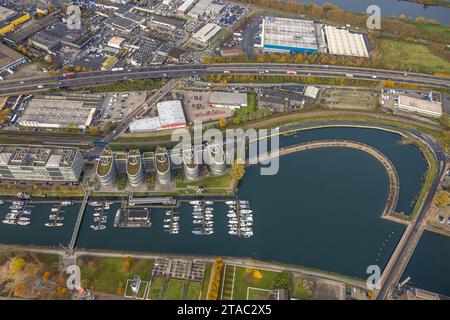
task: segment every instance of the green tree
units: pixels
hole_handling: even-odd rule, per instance
[[[278,273],[274,280],[274,289],[287,289],[290,287],[291,281],[291,276],[290,272],[284,271],[279,273]]]

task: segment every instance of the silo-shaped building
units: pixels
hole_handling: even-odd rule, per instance
[[[222,144],[214,141],[210,141],[206,146],[206,150],[205,148],[207,163],[211,170],[214,175],[221,175],[225,173],[226,168],[225,155],[223,149]]]
[[[171,180],[171,171],[169,155],[167,149],[159,146],[155,152],[155,161],[156,173],[158,181],[161,184],[168,184]]]
[[[113,155],[111,150],[104,149],[102,152],[98,161],[96,171],[97,177],[100,183],[103,188],[112,188],[116,181],[117,169],[114,160]]]
[[[199,172],[199,166],[197,156],[192,147],[192,146],[188,145],[188,146],[183,147],[182,153],[183,165],[183,169],[185,177],[188,180],[195,180],[198,178]]]
[[[139,187],[144,181],[145,175],[141,157],[139,150],[130,150],[127,157],[127,163],[126,170],[129,182],[132,187]]]

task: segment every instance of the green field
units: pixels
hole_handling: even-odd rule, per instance
[[[89,257],[81,257],[77,262],[81,270],[81,279],[83,287],[89,288],[94,291],[112,294],[124,294],[117,291],[121,286],[124,290],[127,279],[133,279],[135,275],[139,275],[142,281],[148,281],[150,272],[154,264],[154,260],[146,259],[133,259],[129,270],[125,272],[123,266],[124,258],[111,258]]]
[[[422,33],[429,35],[434,35],[438,38],[443,40],[447,42],[450,42],[450,27],[445,25],[435,25],[419,24],[415,24],[416,28]]]
[[[232,300],[233,286],[233,280],[235,269],[235,267],[231,265],[226,265],[225,268],[224,279],[222,291],[222,295],[221,299],[224,300]]]
[[[161,300],[162,298],[162,293],[165,280],[165,278],[161,277],[154,277],[152,280],[150,288],[148,294],[147,292],[148,297],[147,298],[151,300]]]
[[[201,300],[206,300],[209,286],[210,276],[211,278],[212,267],[212,263],[207,263],[205,270],[205,272],[203,281],[201,297]]]
[[[199,300],[201,296],[202,290],[202,282],[194,281],[190,281],[188,287],[188,289],[186,299],[189,300]]]
[[[225,176],[211,177],[207,177],[201,180],[197,181],[191,181],[193,182],[177,180],[176,184],[177,188],[187,188],[190,186],[201,186],[207,188],[227,188],[230,186],[231,182],[231,176],[229,175],[223,175]]]
[[[405,70],[430,73],[439,72],[443,72],[450,73],[450,62],[447,61],[435,55],[424,45],[416,44],[405,42],[383,39],[381,41],[381,57],[380,66],[387,69],[391,66],[396,66]]]
[[[183,280],[171,278],[169,281],[164,299],[167,300],[181,300],[183,296],[184,287],[185,281]]]
[[[233,297],[234,300],[247,300],[247,288],[251,287],[270,290],[273,289],[274,281],[275,277],[277,276],[278,272],[263,270],[258,270],[261,275],[260,279],[252,275],[251,269],[246,268],[242,267],[236,267],[235,278],[234,290]]]
[[[250,289],[248,293],[248,299],[246,300],[268,300],[272,291],[263,290],[255,289]]]
[[[312,293],[308,291],[308,289],[303,286],[303,279],[302,279],[298,277],[294,277],[293,282],[293,287],[292,296],[297,299],[311,299],[312,297]]]

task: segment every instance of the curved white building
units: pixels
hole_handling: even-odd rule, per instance
[[[183,169],[185,176],[187,180],[194,180],[198,178],[199,172],[199,168],[197,156],[193,149],[192,150],[192,146],[189,146],[182,150],[183,168]]]
[[[215,142],[211,142],[213,143],[208,143],[205,150],[206,154],[207,163],[209,166],[211,170],[214,175],[219,175],[224,174],[225,170],[226,170],[225,155],[224,153],[222,144]]]
[[[156,172],[157,178],[160,184],[168,184],[171,180],[171,172],[170,161],[168,152],[166,148],[158,148],[155,153],[155,162]]]
[[[114,160],[112,152],[109,150],[103,150],[98,161],[96,171],[97,177],[99,181],[103,188],[112,188],[116,181],[117,171]]]
[[[144,181],[145,176],[142,162],[141,157],[139,150],[130,150],[127,157],[127,161],[126,170],[129,182],[132,187],[139,187]]]

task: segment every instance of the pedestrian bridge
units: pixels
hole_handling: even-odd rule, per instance
[[[356,149],[367,153],[374,157],[382,164],[389,176],[389,194],[386,206],[381,216],[388,216],[393,213],[394,213],[397,205],[399,195],[400,183],[397,171],[391,161],[380,151],[366,144],[360,142],[345,140],[322,140],[320,141],[308,142],[289,146],[282,148],[277,152],[266,153],[257,157],[257,159],[253,158],[247,160],[246,165],[256,164],[261,162],[263,163],[271,158],[297,152],[320,148],[335,148],[335,147]]]

